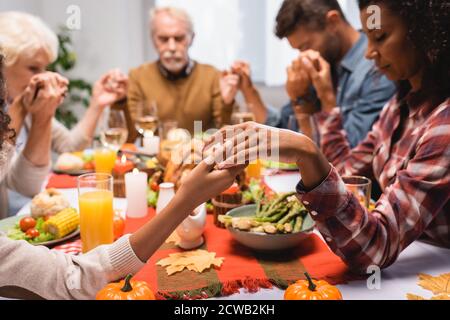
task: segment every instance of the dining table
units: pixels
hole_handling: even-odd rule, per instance
[[[366,275],[359,275],[352,280],[336,284],[341,292],[344,300],[405,300],[409,292],[427,298],[431,298],[431,293],[421,288],[418,284],[418,274],[423,273],[435,276],[450,272],[450,249],[437,247],[420,241],[415,241],[402,252],[395,263],[376,274],[370,272]],[[228,295],[211,297],[208,299],[221,300],[283,300],[284,290],[276,286],[269,286],[265,288],[261,287],[255,290],[249,290],[243,287]],[[296,172],[283,172],[263,176],[264,182],[269,188],[276,192],[293,192],[301,176]],[[74,208],[78,209],[78,197],[76,188],[64,188],[60,190]],[[114,210],[125,214],[127,207],[127,199],[114,198]],[[25,215],[29,213],[30,205],[29,203],[19,211],[18,215]],[[314,234],[323,242],[324,247],[328,248],[319,231],[314,229]],[[374,283],[374,276],[377,277]]]

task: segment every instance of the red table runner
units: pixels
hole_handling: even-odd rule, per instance
[[[66,189],[77,188],[77,177],[73,176],[56,174],[51,174],[48,181],[46,188]]]
[[[136,275],[134,279],[147,281],[160,298],[173,299],[194,299],[230,295],[238,292],[240,288],[244,288],[251,292],[255,292],[262,288],[270,288],[274,285],[283,289],[290,283],[304,278],[304,272],[309,272],[313,278],[326,280],[333,284],[340,284],[356,278],[350,274],[346,266],[341,259],[332,253],[324,242],[317,235],[312,234],[297,248],[277,254],[258,253],[241,245],[233,239],[231,233],[225,229],[218,228],[213,224],[213,215],[208,215],[206,228],[204,233],[205,243],[201,248],[216,253],[216,257],[225,257],[222,267],[208,270],[201,274],[187,270],[168,276],[164,268],[155,264],[160,260],[166,258],[169,254],[183,251],[171,243],[165,243],[156,252],[141,271]],[[141,219],[127,219],[125,232],[130,233],[135,231],[154,215],[155,210],[151,209],[148,217]]]
[[[198,299],[219,296],[224,296],[238,293],[241,287],[251,292],[255,292],[262,288],[270,288],[274,286],[284,289],[289,284],[299,279],[304,279],[304,272],[308,272],[314,278],[326,280],[333,284],[341,284],[351,280],[359,278],[349,272],[347,267],[341,259],[331,252],[327,245],[316,235],[312,234],[302,242],[300,247],[277,254],[270,254],[253,251],[235,241],[228,230],[219,228],[214,225],[212,215],[208,215],[206,228],[204,233],[205,243],[201,248],[216,253],[216,257],[221,257],[225,258],[221,267],[208,270],[201,274],[187,270],[168,276],[164,267],[155,265],[159,260],[167,258],[169,254],[183,251],[172,243],[165,243],[159,248],[141,271],[136,275],[134,279],[147,281],[160,299]],[[71,188],[76,187],[76,178],[68,176],[52,175],[49,181],[48,187],[65,188]],[[137,230],[155,215],[154,209],[149,209],[149,215],[142,219],[127,219],[125,233],[131,233]],[[54,248],[65,252],[76,253],[82,250],[80,240],[76,241]]]
[[[134,276],[136,280],[143,280],[149,283],[159,299],[199,299],[217,296],[225,296],[238,293],[240,288],[244,288],[250,292],[255,292],[262,288],[270,288],[274,286],[284,289],[291,283],[299,279],[304,279],[304,272],[308,272],[313,278],[322,279],[334,284],[340,284],[360,278],[349,272],[347,267],[340,258],[333,254],[326,245],[317,235],[313,234],[306,238],[298,248],[274,254],[257,252],[247,248],[235,241],[228,230],[219,228],[214,225],[212,215],[208,215],[206,228],[204,233],[205,243],[200,249],[216,252],[216,256],[225,258],[221,267],[210,269],[200,274],[192,271],[185,270],[170,276],[167,275],[165,268],[155,265],[160,260],[166,258],[172,253],[183,251],[172,243],[165,243],[156,252],[140,272]],[[154,209],[149,209],[149,215],[142,219],[127,219],[125,233],[131,233],[137,230],[155,215]],[[79,239],[54,248],[69,253],[76,254],[81,251],[81,243]]]

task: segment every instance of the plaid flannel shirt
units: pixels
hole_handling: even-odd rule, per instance
[[[450,98],[438,106],[429,102],[421,102],[410,94],[407,98],[400,102],[394,97],[386,106],[366,139],[353,149],[349,147],[342,125],[342,120],[339,108],[335,108],[331,113],[321,113],[316,115],[322,140],[322,149],[326,157],[334,166],[326,179],[315,190],[306,191],[301,181],[297,187],[298,197],[311,212],[319,230],[332,250],[344,260],[353,270],[364,271],[371,265],[386,267],[394,262],[402,250],[418,238],[425,237],[440,245],[450,248]],[[339,174],[365,176],[378,181],[383,192],[373,211],[369,212],[346,188]],[[398,137],[395,143],[394,137]]]

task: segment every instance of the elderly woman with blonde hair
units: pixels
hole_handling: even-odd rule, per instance
[[[26,196],[32,196],[40,191],[43,182],[49,170],[49,149],[58,153],[68,152],[83,149],[91,143],[98,121],[105,107],[125,97],[127,89],[127,77],[117,70],[113,70],[104,75],[95,84],[90,104],[82,120],[70,131],[54,118],[54,114],[57,108],[62,102],[67,91],[68,81],[58,74],[46,71],[48,65],[56,60],[58,53],[58,39],[54,32],[39,18],[26,13],[16,12],[2,12],[0,16],[0,46],[5,57],[4,66],[5,79],[7,87],[7,95],[6,99],[9,114],[12,119],[12,127],[17,129],[17,140],[16,149],[21,153],[14,162],[21,170],[26,177],[17,176],[6,179],[4,183],[0,184],[0,198],[3,204],[8,201],[7,188]],[[0,217],[5,216],[4,205],[0,209]],[[46,138],[46,130],[49,125],[48,142]],[[15,200],[21,199],[17,195],[12,194]],[[46,118],[49,113],[52,117]]]

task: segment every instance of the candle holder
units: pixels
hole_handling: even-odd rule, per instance
[[[242,206],[242,194],[241,192],[233,194],[221,194],[212,199],[212,203],[214,207],[214,223],[217,227],[221,228],[225,228],[225,225],[219,221],[218,217],[221,215],[226,215],[229,211],[238,207]]]
[[[125,155],[122,155],[121,159],[116,161],[112,174],[114,178],[114,196],[120,198],[126,198],[125,178],[124,178],[127,173],[131,172],[134,168],[134,164],[130,161],[129,161]]]
[[[114,184],[113,187],[114,197],[119,198],[126,198],[125,178],[124,180],[124,178],[126,173],[133,171],[131,169],[130,171],[122,173],[116,172],[118,171],[113,171]]]

